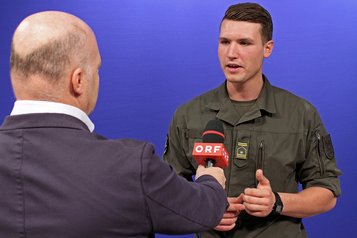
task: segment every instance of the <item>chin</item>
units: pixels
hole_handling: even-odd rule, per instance
[[[229,77],[230,76],[226,77],[227,81],[234,84],[240,84],[246,82],[246,80],[244,78],[240,77],[231,77],[233,76]]]

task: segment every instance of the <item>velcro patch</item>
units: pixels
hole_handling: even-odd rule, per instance
[[[236,152],[236,158],[239,159],[247,159],[248,151],[248,143],[246,142],[239,142],[237,143]]]
[[[334,157],[334,149],[333,147],[331,138],[330,134],[323,136],[322,139],[324,152],[327,158],[329,159],[333,159]]]

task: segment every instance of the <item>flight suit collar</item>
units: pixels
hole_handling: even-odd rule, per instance
[[[276,107],[274,91],[272,86],[264,74],[263,76],[264,84],[262,90],[259,95],[257,99],[257,104],[260,109],[268,113],[272,114],[276,113]]]
[[[263,75],[264,84],[262,89],[257,99],[257,101],[251,109],[250,111],[249,111],[239,119],[239,116],[236,111],[233,104],[229,98],[226,85],[226,80],[222,85],[218,87],[216,91],[212,101],[205,106],[212,110],[217,111],[217,118],[222,120],[234,126],[244,122],[252,120],[260,117],[264,114],[272,114],[276,112],[275,99],[273,92],[272,87],[267,78]]]

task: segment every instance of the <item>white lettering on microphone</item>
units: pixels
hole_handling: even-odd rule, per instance
[[[213,145],[199,145],[195,146],[195,151],[198,153],[213,153],[215,154],[220,152],[221,150],[221,146],[219,145],[211,146]]]
[[[203,150],[203,146],[202,145],[198,145],[199,146],[196,146],[195,150],[197,151],[195,152],[201,153]]]

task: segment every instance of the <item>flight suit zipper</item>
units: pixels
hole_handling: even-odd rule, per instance
[[[322,157],[322,149],[324,149],[320,147],[322,147],[321,142],[322,144],[321,140],[321,136],[319,132],[320,131],[316,131],[315,133],[317,140],[317,145],[316,147],[318,160],[320,167],[320,172],[321,176],[324,175],[325,169],[325,168]]]
[[[263,170],[264,154],[264,142],[265,141],[261,140],[258,147],[258,156],[257,165],[257,169],[261,169]]]
[[[256,170],[258,169],[262,169],[263,171],[264,155],[264,140],[261,140],[258,146],[258,156],[256,164]],[[257,187],[258,183],[258,182],[255,178],[255,183]]]

